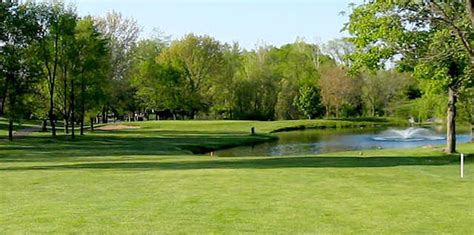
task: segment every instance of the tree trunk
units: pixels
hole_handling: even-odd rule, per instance
[[[104,106],[102,110],[102,123],[107,123],[106,112],[106,107]]]
[[[75,118],[73,114],[71,117],[71,139],[74,140],[75,140]]]
[[[74,140],[75,140],[75,106],[74,83],[75,82],[71,81],[71,139]]]
[[[69,134],[69,121],[67,116],[65,116],[64,121],[64,129],[66,130],[64,130],[66,134]]]
[[[91,132],[94,132],[94,118],[90,118],[90,128]]]
[[[8,74],[5,80],[5,83],[3,88],[2,97],[1,108],[0,112],[3,116],[5,109],[5,105],[7,104],[6,102],[8,98],[7,96],[9,95],[8,92],[10,86],[14,79],[14,75],[10,74]]]
[[[0,104],[0,115],[3,115],[4,114],[4,110],[5,100],[7,99],[3,98],[2,99],[2,100]]]
[[[13,141],[13,121],[11,120],[9,120],[8,133],[8,137],[9,141]]]
[[[43,119],[42,124],[42,131],[45,132],[47,131],[47,119]]]
[[[5,88],[7,91],[11,89],[13,90],[11,91],[6,93],[5,99],[9,98],[8,99],[8,113],[10,117],[9,116],[8,129],[8,137],[9,141],[13,141],[13,121],[11,117],[15,115],[15,111],[14,108],[16,104],[16,95],[14,91],[15,91],[15,77],[13,74],[9,73],[6,76],[6,84],[9,84]]]
[[[108,113],[109,115],[108,110],[108,104],[105,109],[105,115],[104,119],[105,123],[108,123]]]
[[[103,107],[102,110],[101,119],[101,123],[105,123],[105,107]]]
[[[69,134],[69,115],[68,104],[67,87],[68,89],[67,80],[67,68],[66,70],[63,64],[63,75],[62,73],[63,79],[63,90],[64,88],[63,95],[63,104],[64,126],[64,132],[67,134]]]
[[[84,78],[82,78],[81,83],[81,112],[80,129],[80,135],[83,136],[84,134],[84,127],[85,111],[86,107],[85,106],[85,97],[86,87],[85,83]]]
[[[2,96],[1,106],[0,110],[0,114],[4,115],[2,114],[4,114],[4,109],[6,101],[7,90],[6,86],[7,88],[8,84],[5,84],[5,86]]]
[[[80,135],[83,136],[84,134],[84,116],[81,116],[80,127]]]
[[[51,127],[52,132],[52,136],[56,136],[56,128],[55,124],[54,109],[54,97],[53,89],[50,93],[50,103],[49,116]]]
[[[456,151],[456,122],[455,124],[456,116],[456,107],[457,97],[453,89],[449,88],[448,110],[447,115],[447,145],[446,152],[449,153],[455,153]]]

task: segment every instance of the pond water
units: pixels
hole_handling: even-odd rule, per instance
[[[372,129],[363,128],[357,129],[314,129],[285,132],[273,134],[280,139],[251,146],[244,146],[223,150],[216,151],[215,155],[223,157],[254,156],[267,156],[300,155],[356,150],[371,149],[409,148],[421,146],[442,145],[446,144],[445,133],[441,128],[432,127],[434,128],[398,128]],[[465,143],[470,141],[470,135],[465,133],[457,135],[457,143]]]

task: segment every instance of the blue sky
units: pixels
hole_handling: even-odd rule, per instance
[[[359,3],[363,0],[236,0],[135,0],[68,0],[76,3],[80,15],[104,15],[108,12],[113,10],[122,12],[126,16],[135,18],[143,28],[142,36],[150,35],[155,27],[174,38],[179,38],[187,33],[206,34],[224,42],[231,42],[238,41],[244,48],[251,49],[257,44],[265,43],[279,46],[283,44],[294,42],[297,37],[303,37],[309,42],[324,42],[331,39],[344,36],[340,31],[347,18],[338,14],[342,11],[347,11],[350,2]]]

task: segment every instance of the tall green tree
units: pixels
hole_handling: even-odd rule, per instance
[[[74,23],[77,16],[74,9],[70,7],[66,7],[62,2],[54,2],[52,3],[43,3],[39,5],[41,14],[38,21],[42,27],[41,33],[40,48],[38,55],[43,65],[48,83],[47,83],[49,94],[49,111],[48,113],[51,125],[52,135],[56,136],[56,125],[57,115],[55,111],[56,106],[55,103],[57,79],[59,75],[62,64],[66,63],[66,60],[62,60],[68,52],[67,45],[73,35],[75,25]]]
[[[37,43],[40,28],[37,22],[36,13],[35,9],[33,5],[18,5],[14,3],[0,3],[0,16],[2,32],[0,36],[0,77],[3,81],[4,97],[6,114],[9,124],[8,133],[9,141],[13,140],[13,123],[21,118],[24,118],[26,113],[28,112],[27,108],[28,96],[32,94],[32,89],[38,78],[40,69],[37,65],[34,55],[35,54],[33,45]]]
[[[178,98],[182,84],[180,84],[180,79],[181,75],[171,67],[159,63],[157,60],[161,53],[167,46],[167,41],[163,38],[155,38],[140,41],[135,49],[134,56],[134,60],[131,72],[132,84],[136,90],[136,96],[140,102],[143,109],[154,111],[170,110],[173,113],[180,109],[184,101]]]
[[[318,95],[316,86],[320,76],[319,72],[321,65],[327,62],[329,58],[323,55],[319,46],[315,44],[306,43],[303,39],[299,39],[291,44],[283,45],[281,48],[272,48],[272,54],[275,59],[272,62],[272,67],[281,79],[276,110],[277,118],[285,118],[296,119],[301,117],[302,107],[308,107],[304,109],[309,111],[310,106],[314,105],[307,95],[302,93],[311,90],[316,92],[315,95]],[[303,104],[304,100],[312,103]],[[303,116],[308,119],[308,112]],[[294,101],[298,98],[298,102]],[[316,110],[318,107],[314,107]]]
[[[136,92],[131,85],[130,76],[129,76],[133,60],[133,49],[135,48],[141,29],[137,22],[134,19],[125,17],[119,12],[111,11],[106,16],[95,19],[99,32],[105,36],[108,39],[110,71],[109,76],[110,84],[110,89],[107,93],[108,97],[107,101],[103,107],[102,114],[102,118],[103,122],[107,122],[107,120],[109,109],[116,110],[127,109],[127,111],[133,111],[136,107],[136,101],[134,98],[134,93]]]
[[[295,97],[294,103],[298,108],[308,119],[311,119],[321,115],[322,114],[321,99],[319,92],[316,87],[309,84],[306,85],[302,86],[301,86],[299,90],[299,95]]]
[[[448,93],[447,131],[447,145],[446,152],[453,154],[456,150],[456,106],[458,98],[463,92],[474,85],[472,71],[474,55],[472,35],[474,34],[472,20],[472,9],[468,1],[462,0],[443,1],[439,0],[420,1],[398,0],[390,1],[372,0],[353,8],[347,28],[353,37],[349,40],[356,46],[356,52],[352,55],[353,67],[356,69],[364,67],[375,70],[383,68],[388,61],[394,61],[400,69],[413,72],[417,78],[438,80]]]
[[[74,64],[73,71],[74,81],[73,85],[77,86],[77,102],[71,101],[71,105],[76,103],[78,107],[76,115],[72,115],[73,119],[78,118],[80,125],[80,135],[84,135],[84,126],[86,115],[88,110],[96,110],[101,103],[102,105],[105,95],[106,89],[109,84],[108,75],[110,71],[109,63],[108,42],[98,30],[92,17],[86,17],[80,20],[75,28],[75,50],[73,64]],[[73,111],[76,108],[72,107]]]
[[[159,60],[163,65],[175,68],[182,76],[182,83],[184,87],[181,95],[187,99],[187,110],[191,118],[194,119],[197,112],[202,111],[207,111],[210,105],[210,90],[212,86],[212,81],[220,72],[223,65],[223,48],[220,42],[208,36],[197,36],[189,33],[180,40],[174,41],[171,44],[160,56]]]
[[[62,30],[59,40],[60,45],[59,46],[58,70],[56,89],[56,94],[55,96],[57,109],[61,112],[64,122],[64,130],[67,135],[69,132],[69,124],[71,124],[71,111],[72,113],[70,102],[70,86],[73,82],[73,70],[75,67],[74,61],[76,57],[75,49],[76,51],[75,29],[77,24],[78,18],[73,9],[71,9],[60,17],[62,22],[61,24]]]
[[[221,68],[220,72],[213,81],[213,85],[211,89],[212,101],[213,99],[212,110],[216,118],[233,119],[234,117],[236,106],[236,87],[238,79],[237,76],[238,72],[242,67],[242,58],[243,52],[238,43],[231,44],[223,44],[223,65]]]
[[[254,51],[244,54],[242,70],[239,71],[240,85],[238,88],[239,110],[242,119],[270,120],[275,119],[275,109],[277,102],[280,85],[281,77],[273,67],[273,63],[275,58],[272,54],[273,47],[267,46],[261,46]]]

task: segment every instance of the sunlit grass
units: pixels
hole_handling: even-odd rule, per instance
[[[469,155],[464,179],[459,178],[459,159],[457,155],[445,156],[439,147],[396,150],[375,150],[352,152],[305,156],[221,158],[212,158],[208,155],[191,155],[193,148],[213,148],[265,139],[266,135],[250,136],[247,130],[254,125],[263,135],[273,130],[275,124],[255,122],[230,122],[154,122],[140,123],[144,128],[89,134],[72,143],[66,135],[51,139],[47,133],[38,133],[11,143],[0,141],[0,234],[35,233],[184,233],[286,233],[361,234],[410,234],[429,233],[472,234],[474,221],[474,166],[471,162],[474,154],[474,144],[461,145],[458,150]]]

